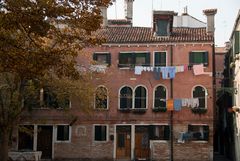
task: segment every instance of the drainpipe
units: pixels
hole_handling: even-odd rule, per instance
[[[170,111],[170,160],[173,161],[173,111]],[[170,65],[173,66],[173,46],[171,43],[170,50]],[[170,79],[170,98],[173,99],[173,79]]]

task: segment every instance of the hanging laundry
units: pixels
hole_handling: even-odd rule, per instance
[[[143,67],[143,71],[147,71],[147,67]]]
[[[198,64],[200,65],[193,65],[193,71],[194,75],[200,75],[204,74],[204,69],[203,64]]]
[[[181,66],[176,66],[176,73],[180,72],[184,72],[184,66],[183,65]]]
[[[162,78],[164,79],[168,79],[169,68],[167,67],[160,67],[160,69],[162,73]]]
[[[193,98],[192,101],[193,99],[192,104],[192,108],[199,107],[199,99],[197,98]]]
[[[197,98],[184,98],[186,99],[182,99],[182,105],[183,107],[187,107],[194,108],[199,106],[199,99]]]
[[[143,71],[143,67],[141,66],[135,66],[135,74],[137,75],[141,75],[142,71]]]
[[[146,71],[147,70],[149,73],[151,71],[151,67],[147,67]]]
[[[176,68],[177,67],[166,67],[168,68],[169,78],[171,79],[175,78]]]
[[[188,65],[184,65],[184,71],[188,71]]]
[[[150,67],[150,71],[154,71],[154,67]]]
[[[168,101],[167,99],[167,110],[169,111],[173,111],[174,107],[174,100],[173,99],[169,99]]]
[[[180,111],[182,106],[182,100],[180,99],[174,99],[174,110],[176,111]]]
[[[160,79],[160,67],[154,67],[154,73],[153,71],[154,77],[157,81],[158,80]]]

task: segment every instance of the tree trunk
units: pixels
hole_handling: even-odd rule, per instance
[[[8,148],[9,138],[9,134],[8,130],[4,129],[1,131],[1,138],[2,140],[0,142],[0,150],[1,148],[0,153],[0,158],[1,158],[0,160],[3,161],[8,161],[8,154],[9,146]]]

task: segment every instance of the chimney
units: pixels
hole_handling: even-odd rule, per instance
[[[124,0],[125,8],[125,19],[132,22],[133,12],[133,1],[135,0]]]
[[[205,9],[207,10],[203,10],[203,12],[207,17],[207,34],[209,34],[214,35],[215,27],[214,19],[216,12],[217,14],[217,9]]]
[[[107,13],[107,7],[105,6],[100,6],[99,9],[100,7],[102,17],[103,17],[102,27],[104,28],[108,26]]]

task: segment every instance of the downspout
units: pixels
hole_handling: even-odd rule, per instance
[[[171,143],[170,148],[170,160],[173,161],[173,111],[170,111],[170,145]],[[173,66],[173,46],[171,43],[170,50],[170,65]],[[173,79],[170,79],[170,98],[173,99]]]

